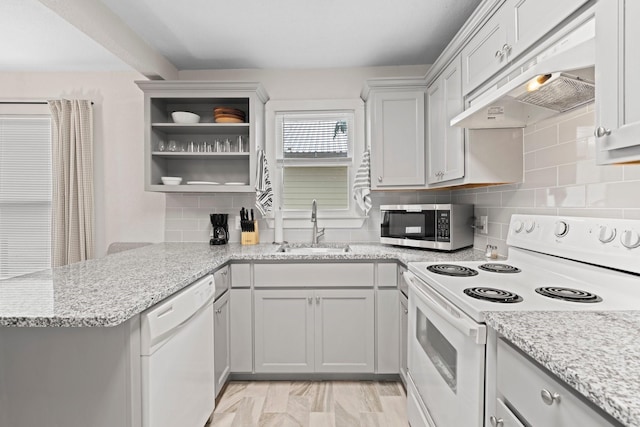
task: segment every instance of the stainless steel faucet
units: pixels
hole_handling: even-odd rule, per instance
[[[318,242],[318,238],[324,235],[325,229],[323,228],[319,231],[318,232],[317,221],[317,203],[316,199],[313,199],[312,203],[311,218],[311,222],[313,223],[312,234],[312,244],[317,244]]]

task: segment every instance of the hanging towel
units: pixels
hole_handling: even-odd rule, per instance
[[[259,149],[257,154],[258,158],[257,164],[256,187],[255,185],[256,193],[256,200],[255,205],[263,216],[272,211],[273,201],[273,191],[268,169],[267,160],[263,149]]]
[[[353,188],[354,198],[359,208],[367,215],[371,208],[372,204],[370,193],[371,182],[370,175],[370,153],[367,149],[363,154],[363,156],[361,164],[357,171]]]

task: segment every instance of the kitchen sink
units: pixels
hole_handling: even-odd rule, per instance
[[[347,253],[351,251],[350,245],[325,245],[299,244],[291,245],[287,244],[279,247],[277,251],[279,253],[283,253],[295,255],[296,254],[300,255],[323,254],[334,254]]]

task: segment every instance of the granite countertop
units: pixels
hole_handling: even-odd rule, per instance
[[[623,311],[611,312],[582,311],[578,312],[494,312],[485,314],[487,324],[592,402],[626,426],[640,426],[640,311]]]
[[[161,243],[111,255],[100,259],[81,262],[10,279],[0,281],[0,326],[42,327],[115,326],[120,324],[175,293],[228,261],[280,261],[305,260],[312,261],[335,260],[396,260],[406,264],[412,261],[458,261],[484,259],[481,251],[466,249],[452,253],[406,249],[378,244],[350,244],[351,252],[335,254],[294,255],[275,252],[280,245],[266,244],[247,246],[232,244],[220,246],[211,246],[205,243]]]

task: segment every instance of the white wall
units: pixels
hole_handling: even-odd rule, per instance
[[[109,244],[116,241],[138,241],[159,242],[164,240],[165,198],[163,194],[143,192],[143,94],[133,82],[145,78],[137,72],[128,72],[88,72],[26,73],[22,72],[0,73],[0,96],[2,100],[69,98],[91,99],[94,103],[94,153],[96,257],[103,257]]]

